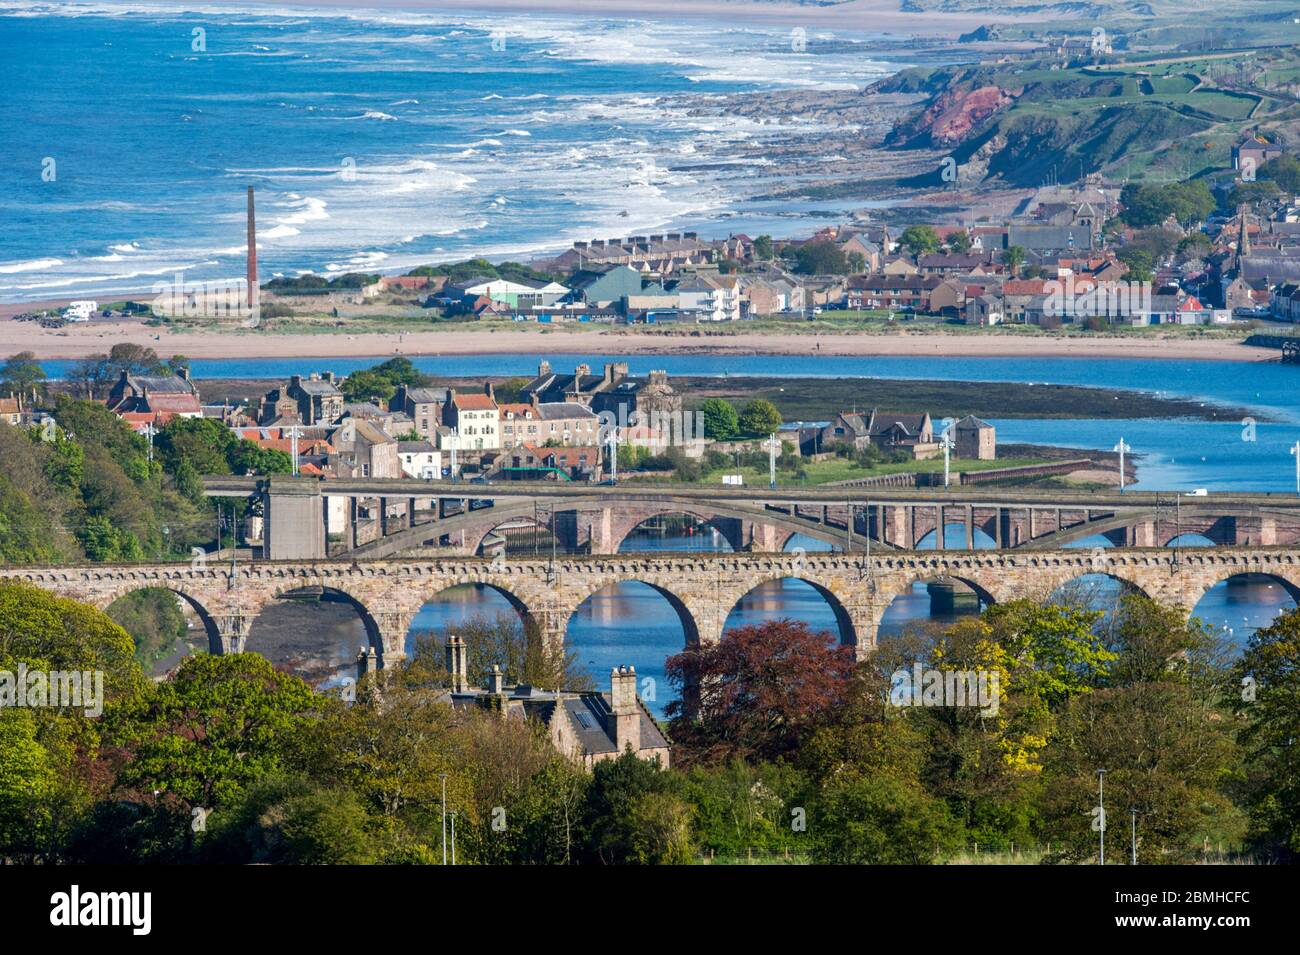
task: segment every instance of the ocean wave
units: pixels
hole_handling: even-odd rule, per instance
[[[13,274],[25,272],[42,271],[61,266],[65,263],[59,258],[44,258],[21,261],[0,262],[0,274]]]
[[[381,111],[373,110],[367,110],[361,116],[347,117],[351,119],[368,119],[384,121],[396,121],[397,117]]]

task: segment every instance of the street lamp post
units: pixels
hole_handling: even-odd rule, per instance
[[[777,485],[776,476],[777,457],[779,444],[776,433],[772,433],[768,443],[769,453],[769,467],[770,487],[775,489]]]
[[[441,773],[440,776],[442,787],[442,848],[443,864],[447,865],[447,820],[446,797],[446,782],[448,777],[446,773]]]
[[[1121,436],[1117,445],[1114,446],[1112,450],[1119,453],[1119,491],[1124,492],[1126,476],[1125,467],[1125,454],[1133,449],[1129,446]]]
[[[456,812],[452,810],[451,815],[451,863],[454,867],[456,864]]]
[[[1131,808],[1131,865],[1137,865],[1136,837],[1136,808]]]
[[[609,428],[607,442],[609,447],[610,477],[611,482],[617,483],[618,426],[613,426]]]
[[[1106,770],[1098,770],[1099,780],[1099,794],[1098,815],[1100,842],[1099,864],[1104,866],[1105,862],[1105,846],[1104,837],[1106,826],[1106,822],[1104,804],[1104,775]]]
[[[953,438],[950,429],[944,431],[941,437],[941,442],[944,454],[944,488],[950,487],[950,463],[951,453],[953,446]]]
[[[1296,460],[1296,493],[1300,496],[1300,440],[1289,449],[1291,454]]]

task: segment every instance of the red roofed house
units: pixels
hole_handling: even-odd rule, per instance
[[[446,410],[447,424],[459,434],[459,448],[468,451],[492,451],[500,448],[499,411],[494,395],[493,386],[488,382],[483,393],[458,393],[453,389],[449,391],[449,401]]]

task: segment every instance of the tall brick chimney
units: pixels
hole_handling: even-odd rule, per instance
[[[614,668],[611,672],[611,713],[609,718],[613,725],[606,728],[614,738],[617,749],[620,755],[630,746],[634,753],[641,750],[641,719],[640,706],[637,699],[637,679],[634,667],[630,665]]]
[[[250,185],[247,190],[247,277],[248,297],[249,305],[255,309],[258,305],[259,295],[256,249],[254,196],[254,188]]]
[[[464,640],[457,635],[449,635],[446,645],[446,666],[451,675],[452,691],[456,693],[462,693],[468,691],[466,648]]]

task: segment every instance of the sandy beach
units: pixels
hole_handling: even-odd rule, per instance
[[[760,355],[909,356],[1053,357],[1257,361],[1277,360],[1277,352],[1220,339],[1136,337],[1034,337],[1005,334],[784,334],[769,332],[709,335],[705,330],[669,334],[611,329],[580,332],[548,330],[532,324],[506,328],[379,334],[279,334],[255,331],[172,332],[135,323],[97,323],[50,331],[30,322],[0,321],[0,357],[28,350],[41,359],[74,359],[108,351],[115,342],[132,342],[151,347],[162,357],[181,355],[194,359],[219,359],[300,356],[304,358],[418,356],[524,353],[580,353],[610,355],[696,354]]]

